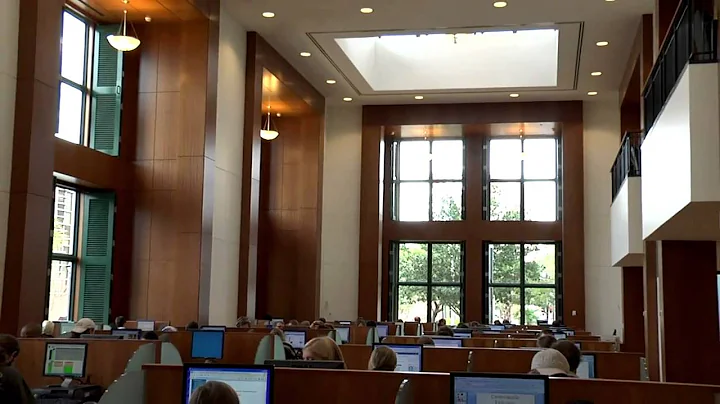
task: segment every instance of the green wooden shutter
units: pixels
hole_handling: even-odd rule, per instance
[[[91,318],[98,324],[107,324],[109,318],[110,292],[112,273],[113,230],[115,203],[113,194],[100,193],[83,195],[84,199],[83,208],[82,249],[80,259],[81,280],[80,285],[79,308],[79,318]]]
[[[123,57],[122,53],[111,47],[107,40],[107,36],[118,32],[118,25],[98,25],[96,31],[93,70],[92,104],[90,134],[90,147],[101,152],[114,156],[118,156],[119,150],[121,119],[122,82],[123,78]]]

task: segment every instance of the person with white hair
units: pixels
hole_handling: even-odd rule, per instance
[[[53,338],[54,336],[54,331],[55,327],[54,322],[48,320],[44,320],[42,324],[42,335],[40,335],[44,338]]]
[[[569,363],[563,354],[557,350],[550,348],[539,351],[536,353],[532,360],[530,374],[535,374],[558,377],[568,377],[570,370]]]

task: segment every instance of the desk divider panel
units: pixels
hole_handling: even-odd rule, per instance
[[[144,341],[146,344],[142,345],[136,350],[128,361],[124,372],[141,371],[143,365],[151,363],[157,363],[156,356],[156,345],[163,345],[159,344],[148,343],[148,341]]]

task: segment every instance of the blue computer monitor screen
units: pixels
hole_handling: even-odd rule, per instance
[[[379,338],[384,338],[388,336],[389,328],[390,327],[386,324],[378,324],[376,327],[377,334]]]
[[[553,335],[556,339],[557,340],[566,339],[566,334],[564,333],[554,333]]]
[[[396,370],[403,372],[420,372],[422,369],[422,346],[418,345],[385,345],[393,350],[397,356],[397,363]]]
[[[207,359],[222,359],[223,355],[224,336],[224,332],[220,331],[213,331],[202,330],[198,331],[194,331],[192,336],[191,355],[192,358]]]
[[[576,373],[579,378],[588,379],[595,378],[595,355],[582,355],[581,360]]]
[[[337,327],[336,330],[342,342],[348,342],[349,338],[350,328],[344,327]]]
[[[490,330],[495,331],[503,331],[505,330],[505,326],[501,325],[491,325],[490,328]]]
[[[298,349],[302,349],[305,345],[306,339],[306,335],[305,331],[298,331],[288,330],[284,332],[286,340],[293,348]]]
[[[484,404],[507,403],[538,404],[545,404],[547,399],[545,396],[547,379],[540,378],[486,377],[474,377],[454,376],[454,387],[453,396],[455,404]]]
[[[468,329],[456,329],[454,330],[454,334],[456,337],[463,338],[471,338],[472,336],[472,330]]]
[[[143,331],[153,331],[155,325],[154,321],[146,320],[138,320],[137,323],[137,328]]]
[[[124,339],[129,340],[137,340],[141,338],[141,330],[137,329],[116,329],[111,331],[111,335],[114,336],[120,336]]]
[[[45,353],[44,376],[55,376],[72,378],[73,377],[80,378],[85,376],[85,364],[87,356],[87,344],[63,344],[47,343]]]
[[[433,343],[434,341],[435,346],[442,347],[462,347],[462,339],[458,338],[433,338]]]
[[[224,326],[203,326],[199,328],[202,330],[219,331],[226,331],[226,327]]]
[[[241,403],[246,404],[269,404],[271,395],[271,369],[263,369],[222,367],[212,368],[197,367],[197,368],[190,367],[187,371],[184,402],[189,404],[192,393],[198,388],[207,382],[212,381],[219,381],[227,384],[234,389],[238,396]]]

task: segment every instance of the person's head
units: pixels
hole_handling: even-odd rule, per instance
[[[393,350],[386,346],[377,346],[373,351],[370,358],[368,365],[368,370],[389,371],[394,371],[397,366],[397,355]]]
[[[463,323],[461,323],[457,325],[456,328],[465,329],[469,328],[467,324]]]
[[[311,329],[319,329],[325,324],[319,321],[314,321],[310,326]]]
[[[502,323],[504,325],[509,325],[511,324],[509,320],[508,319],[504,319]]]
[[[187,330],[198,330],[199,328],[199,326],[197,322],[196,321],[192,321],[188,323],[185,328]]]
[[[435,344],[431,337],[425,336],[423,336],[418,339],[417,343],[422,345],[425,346],[435,346]]]
[[[40,324],[34,323],[30,323],[22,327],[20,334],[20,338],[40,338],[42,334],[42,328]]]
[[[279,336],[282,342],[285,342],[286,340],[285,334],[284,333],[282,329],[276,327],[271,330],[269,334],[275,336],[275,335]]]
[[[159,338],[157,334],[153,331],[147,331],[142,334],[142,340],[158,340]]]
[[[503,324],[499,321],[501,320],[494,320],[494,323],[492,324],[497,325],[501,325]]]
[[[366,324],[366,322],[363,317],[358,317],[358,319],[356,321],[356,325],[359,326],[365,326]]]
[[[15,337],[8,334],[0,334],[0,365],[4,365],[8,366],[12,364],[20,353],[20,348],[18,342]]]
[[[299,324],[298,320],[292,319],[294,320],[290,320],[287,325],[290,326],[298,326]]]
[[[282,330],[284,329],[284,322],[282,321],[278,321],[274,324],[274,328]]]
[[[554,343],[556,342],[556,338],[554,336],[550,335],[541,335],[537,340],[537,347],[542,348],[551,348]]]
[[[366,322],[366,325],[369,327],[376,327],[377,325],[376,321],[370,320]]]
[[[96,326],[93,320],[88,318],[83,318],[76,322],[74,328],[70,331],[75,335],[80,335],[93,332],[95,330]]]
[[[446,326],[447,324],[446,320],[443,318],[438,321],[438,325],[439,327]]]
[[[449,327],[445,325],[438,327],[437,335],[440,336],[454,336],[454,334],[453,330]]]
[[[421,322],[421,318],[419,316],[415,316],[417,317],[414,317],[414,322],[420,323]]]
[[[577,347],[573,341],[567,340],[561,340],[556,342],[552,346],[552,348],[560,352],[566,359],[568,361],[570,372],[576,373],[577,369],[579,366],[582,357],[581,350]]]
[[[319,328],[322,329],[333,330],[336,328],[330,323],[325,323]]]
[[[125,327],[126,321],[126,320],[124,316],[119,316],[115,318],[115,325],[120,328],[121,327]]]
[[[554,327],[561,327],[562,325],[561,321],[557,320],[554,320],[551,325]]]
[[[476,328],[480,326],[480,323],[477,321],[473,321],[468,325],[472,328]]]
[[[217,381],[208,381],[196,389],[193,393],[190,400],[190,404],[240,404],[238,395],[232,387],[225,383]]]
[[[326,318],[322,317],[321,317],[317,320],[320,321],[323,323],[327,323],[327,322]]]
[[[551,348],[542,350],[536,353],[531,362],[531,373],[549,376],[566,375],[570,372],[570,368],[568,362],[561,352]]]
[[[164,333],[172,333],[177,332],[177,328],[169,325],[162,328],[164,329],[160,330]]]
[[[235,324],[237,328],[249,328],[251,327],[251,323],[249,319],[246,317],[241,317],[237,319],[236,324]]]
[[[553,335],[553,334],[552,330],[548,329],[544,329],[541,331],[541,335]]]
[[[55,330],[54,322],[48,320],[44,320],[42,324],[42,335],[45,336],[53,336],[54,334],[54,328]]]
[[[300,325],[306,327],[310,327],[311,325],[311,323],[307,320],[300,322]]]
[[[344,361],[343,355],[335,341],[328,337],[316,337],[306,343],[303,349],[303,360],[317,360]]]

